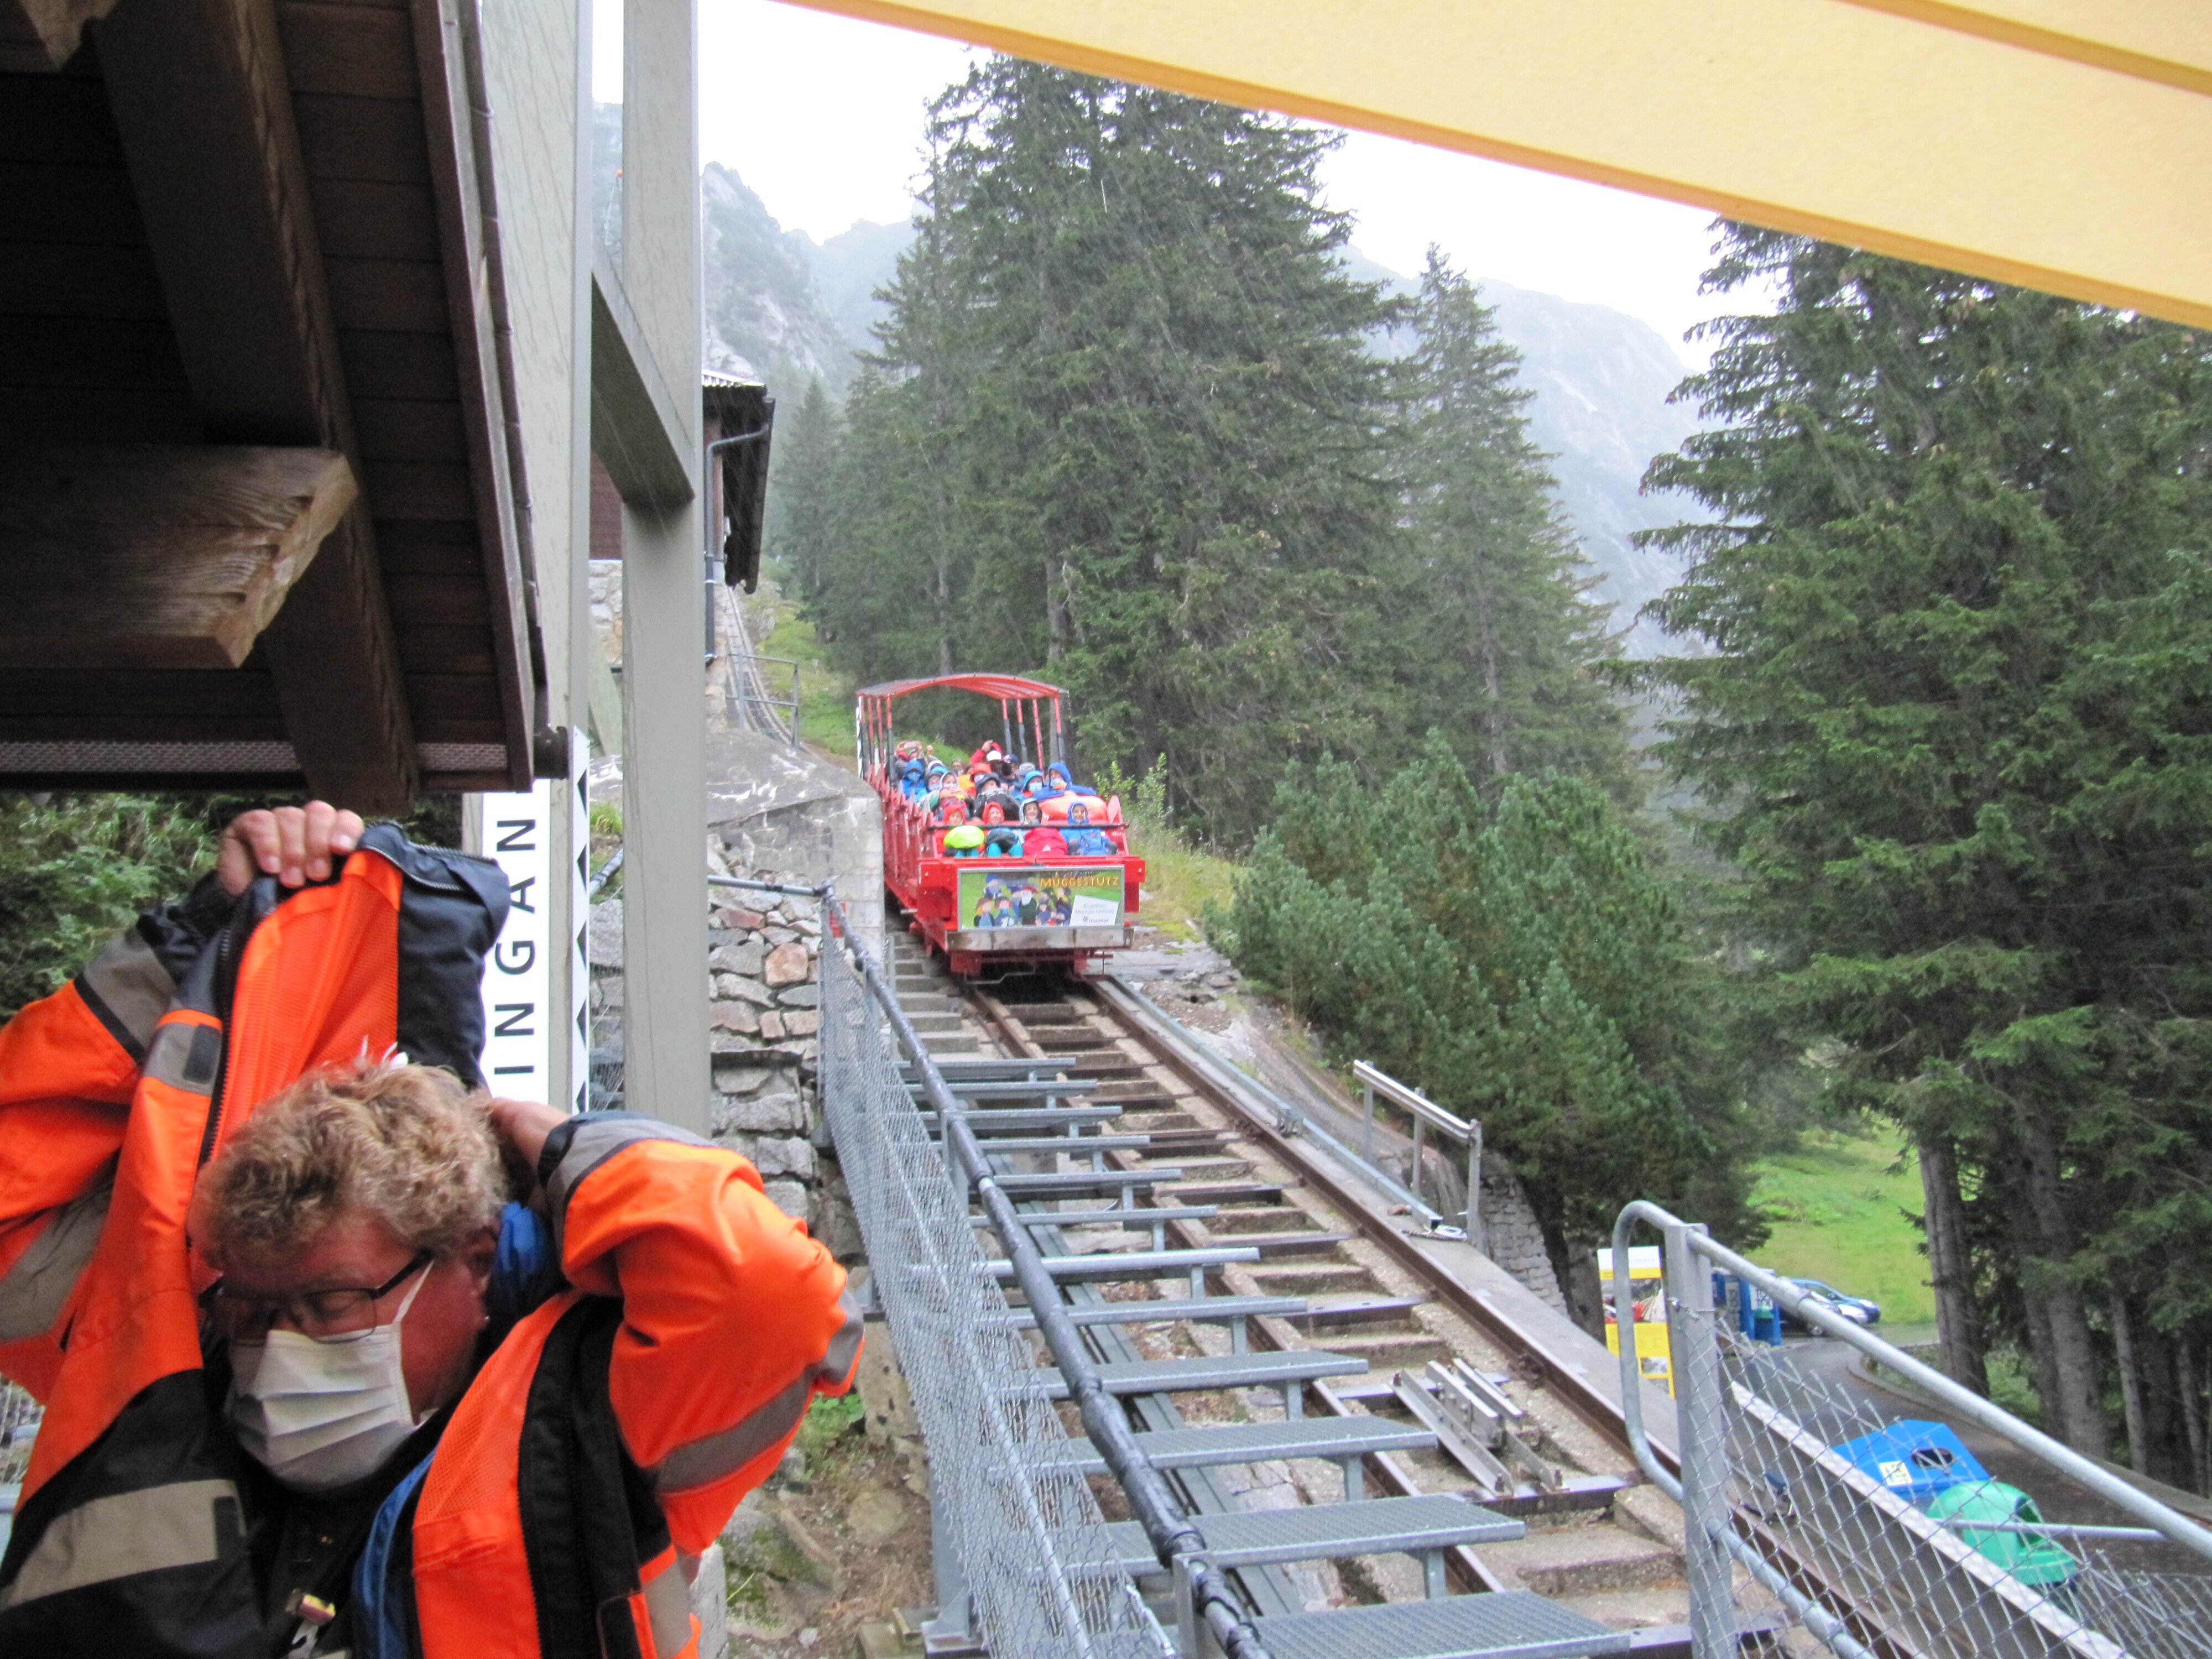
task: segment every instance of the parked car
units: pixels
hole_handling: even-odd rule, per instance
[[[1844,1317],[1860,1324],[1870,1326],[1879,1323],[1882,1314],[1880,1304],[1870,1299],[1849,1295],[1823,1282],[1807,1278],[1785,1276],[1785,1281],[1813,1298],[1816,1298]],[[1802,1331],[1811,1328],[1801,1319],[1783,1310],[1783,1321],[1785,1328]]]

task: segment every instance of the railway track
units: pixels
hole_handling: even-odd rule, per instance
[[[1018,1196],[1097,1363],[1193,1516],[1215,1520],[1208,1540],[1258,1532],[1343,1532],[1322,1553],[1254,1550],[1236,1579],[1273,1648],[1297,1651],[1295,1620],[1319,1607],[1422,1601],[1442,1592],[1489,1592],[1498,1610],[1554,1608],[1628,1637],[1632,1652],[1688,1654],[1680,1510],[1638,1473],[1609,1407],[1577,1373],[1429,1261],[1376,1204],[1351,1191],[1351,1172],[1262,1121],[1126,987],[1035,977],[981,988],[954,980],[914,939],[894,933],[890,961],[900,1005],[984,1133],[1003,1185]],[[1354,1516],[1454,1516],[1462,1499],[1507,1522],[1483,1537],[1419,1531],[1357,1553]],[[1413,1650],[1381,1626],[1337,1627],[1324,1650],[1334,1659]],[[1096,1457],[1085,1462],[1111,1519],[1123,1514]],[[1622,1651],[1616,1641],[1545,1651]],[[1129,1565],[1146,1565],[1139,1537]]]

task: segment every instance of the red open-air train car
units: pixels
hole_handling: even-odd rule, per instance
[[[895,704],[916,692],[950,689],[967,691],[999,702],[1005,751],[1025,756],[1041,768],[1067,757],[1061,689],[1041,682],[1005,675],[967,674],[890,682],[865,688],[857,694],[856,729],[859,765],[882,799],[884,884],[916,932],[962,976],[975,977],[991,969],[1059,964],[1080,973],[1091,957],[1132,944],[1146,867],[1144,859],[1131,855],[1118,799],[1084,802],[1094,827],[1117,849],[1111,856],[949,856],[944,846],[947,828],[902,792],[896,761]]]

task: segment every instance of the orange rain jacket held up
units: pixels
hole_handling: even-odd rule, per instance
[[[273,1488],[239,1446],[223,1415],[222,1350],[203,1351],[198,1299],[214,1279],[184,1227],[196,1176],[253,1107],[314,1067],[392,1048],[479,1082],[481,965],[507,908],[502,877],[486,861],[409,843],[392,825],[375,825],[333,881],[289,894],[264,878],[234,902],[210,881],[184,903],[144,917],[70,984],[0,1028],[0,1369],[46,1407],[0,1576],[0,1654],[222,1659],[270,1650],[255,1547]],[[401,1647],[432,1659],[540,1659],[555,1654],[683,1659],[696,1641],[676,1552],[700,1553],[781,1455],[813,1394],[849,1387],[860,1325],[842,1304],[842,1270],[766,1198],[748,1162],[673,1127],[611,1113],[570,1120],[550,1138],[539,1172],[564,1287],[524,1315],[483,1362],[408,1493],[401,1537],[384,1542],[406,1578]]]

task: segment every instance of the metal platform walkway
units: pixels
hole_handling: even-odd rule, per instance
[[[1451,1496],[1437,1495],[1350,1501],[1284,1509],[1226,1512],[1205,1517],[1201,1525],[1207,1558],[1221,1567],[1241,1567],[1398,1553],[1412,1553],[1424,1559],[1425,1591],[1431,1599],[1444,1595],[1442,1551],[1458,1545],[1517,1540],[1525,1535],[1525,1524]],[[1109,1526],[1125,1570],[1139,1578],[1164,1571],[1140,1523],[1127,1521]]]

